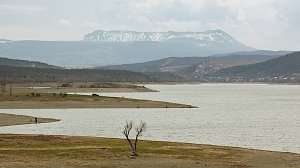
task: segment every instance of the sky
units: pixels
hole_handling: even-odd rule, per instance
[[[122,30],[145,31],[192,31],[199,32],[207,30],[221,29],[246,45],[259,49],[278,50],[300,50],[300,0],[0,0],[0,39],[21,40],[62,40],[67,41],[82,40],[84,35],[95,30]]]

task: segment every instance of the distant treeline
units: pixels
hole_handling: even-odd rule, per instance
[[[0,78],[4,79],[5,77],[6,82],[20,83],[23,82],[38,82],[36,83],[43,82],[149,82],[172,81],[177,81],[182,79],[178,78],[171,74],[146,74],[134,72],[118,70],[89,69],[63,69],[41,68],[19,67],[8,66],[6,65],[0,65]]]
[[[43,68],[61,68],[56,66],[55,66],[44,63],[39,62],[35,61],[31,61],[23,60],[14,59],[4,58],[0,57],[0,65],[4,65],[20,67],[26,67]]]

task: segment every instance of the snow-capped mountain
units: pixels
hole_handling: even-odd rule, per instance
[[[143,32],[115,30],[116,31],[107,31],[99,30],[88,34],[84,36],[84,41],[89,41],[112,42],[144,42],[148,41],[155,42],[195,42],[203,45],[204,46],[214,43],[240,43],[222,30],[211,30],[203,32],[176,32],[172,31],[164,32]]]
[[[0,38],[0,42],[1,44],[13,42],[11,40],[1,39]]]
[[[78,41],[12,41],[0,40],[0,56],[9,58],[30,60],[44,62],[54,65],[70,67],[86,67],[134,63],[150,61],[170,57],[185,57],[198,56],[200,57],[234,52],[249,51],[254,49],[244,45],[226,33],[220,30],[211,30],[203,32],[146,32],[124,31],[103,31],[99,30],[88,34],[84,36],[84,40]]]

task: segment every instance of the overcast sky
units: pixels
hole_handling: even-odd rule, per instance
[[[213,29],[221,29],[228,33],[246,45],[261,49],[284,50],[300,50],[300,0],[0,0],[0,38],[15,40],[29,39],[40,40],[81,40],[85,34],[95,30],[119,30],[152,31],[203,31]]]

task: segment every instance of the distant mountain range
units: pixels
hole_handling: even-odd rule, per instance
[[[250,53],[245,53],[247,55],[242,55],[243,53],[235,54],[219,57],[190,57],[182,58],[174,57],[153,61],[143,63],[119,65],[119,66],[102,67],[99,69],[67,69],[38,62],[0,58],[0,79],[5,78],[7,82],[176,82],[191,81],[214,82],[279,82],[300,83],[300,52],[296,52],[281,56],[275,54],[284,54],[281,52],[274,52],[271,56],[269,51],[267,55],[248,55]]]
[[[3,43],[1,44],[12,42],[12,41],[4,39],[0,39],[0,44]]]
[[[189,81],[257,81],[258,78],[264,81],[273,81],[273,77],[278,76],[284,76],[293,77],[298,75],[299,59],[298,61],[299,52],[258,50],[248,47],[221,30],[211,30],[203,32],[157,32],[113,31],[107,31],[99,30],[85,35],[82,41],[15,41],[0,39],[0,76],[5,73],[19,81],[52,81],[63,80],[70,81],[74,80],[81,81],[91,80],[128,81]],[[82,68],[97,68],[95,69],[80,69]]]
[[[220,30],[209,30],[211,31],[199,32],[145,32],[123,31],[96,31],[85,35],[82,41],[20,41],[0,40],[0,57],[37,61],[43,62],[58,66],[67,67],[89,67],[111,65],[134,63],[156,60],[169,57],[209,56],[215,54],[219,54],[244,51],[253,51],[254,49],[244,45],[226,33]]]

